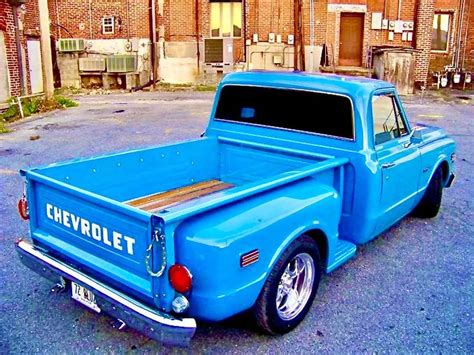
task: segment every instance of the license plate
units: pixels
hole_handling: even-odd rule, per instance
[[[90,291],[86,288],[80,285],[73,282],[71,282],[72,296],[73,299],[93,310],[98,313],[102,312],[101,311],[96,302],[95,295]]]

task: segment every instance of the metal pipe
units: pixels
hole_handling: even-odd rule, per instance
[[[153,87],[154,88],[156,88],[157,75],[156,44],[156,15],[155,0],[150,0],[150,16],[151,22],[150,20],[150,25],[151,43],[152,41],[151,50],[152,75]]]
[[[400,20],[401,14],[401,6],[402,0],[398,0],[398,11],[397,20]]]
[[[195,0],[195,27],[196,43],[196,47],[197,61],[196,66],[197,64],[197,73],[199,76],[200,72],[200,55],[199,36],[199,0]]]
[[[469,7],[467,13],[468,13],[468,17],[466,22],[466,26],[464,43],[462,59],[462,68],[464,69],[465,58],[466,52],[467,43],[467,39],[469,31],[470,23],[471,17],[470,19],[471,12],[472,0],[469,3]]]
[[[21,95],[25,95],[26,91],[24,76],[23,59],[21,42],[19,30],[18,11],[18,7],[14,6],[12,6],[12,10],[14,19],[15,35],[16,46],[17,52],[18,68],[19,72],[20,88]]]
[[[314,48],[315,36],[315,32],[314,5],[314,0],[310,0],[310,9],[309,13],[310,19],[310,50],[309,65],[309,69],[312,73],[314,70]]]
[[[455,51],[455,57],[456,55],[455,64],[455,68],[459,68],[460,53],[462,38],[462,29],[464,18],[464,14],[465,0],[460,0],[460,19],[458,27],[457,39],[457,43]]]
[[[92,41],[93,37],[92,22],[92,0],[89,0],[89,37]]]

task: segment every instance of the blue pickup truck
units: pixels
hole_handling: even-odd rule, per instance
[[[285,333],[297,326],[307,313],[316,295],[321,274],[331,272],[354,255],[358,245],[369,241],[410,213],[425,218],[436,217],[440,207],[443,189],[451,185],[454,178],[455,144],[441,129],[422,125],[411,126],[394,86],[386,82],[362,78],[298,73],[247,72],[230,74],[219,85],[207,128],[201,138],[176,144],[124,152],[20,171],[25,179],[25,192],[18,205],[21,217],[29,220],[31,241],[18,240],[15,247],[24,265],[56,283],[53,290],[70,292],[71,297],[96,312],[109,314],[119,321],[120,327],[128,325],[159,341],[180,345],[187,344],[195,333],[196,320],[219,321],[247,310],[262,330],[270,334]]]

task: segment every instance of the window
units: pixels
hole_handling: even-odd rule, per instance
[[[404,135],[407,134],[407,130],[400,113],[398,105],[393,95],[378,95],[373,97],[372,102],[372,110],[374,126],[375,144],[381,144]]]
[[[258,125],[309,132],[354,140],[354,135],[352,102],[348,97],[337,95],[299,90],[279,89],[260,87],[234,86],[229,85],[222,89],[216,110],[215,119],[239,122],[247,124]]]
[[[435,14],[434,16],[432,34],[432,42],[431,49],[435,51],[448,51],[449,36],[451,23],[451,14]]]
[[[242,3],[240,2],[211,2],[211,37],[242,37]]]
[[[114,17],[103,17],[102,20],[102,33],[105,34],[114,34],[115,26],[114,21]]]

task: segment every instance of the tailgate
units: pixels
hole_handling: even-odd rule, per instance
[[[127,206],[123,204],[71,186],[29,170],[25,175],[27,179],[27,192],[30,209],[30,220],[31,236],[35,244],[39,244],[53,253],[83,269],[94,277],[107,280],[128,293],[151,300],[153,299],[153,284],[145,265],[146,250],[151,241],[153,230],[150,214]]]

